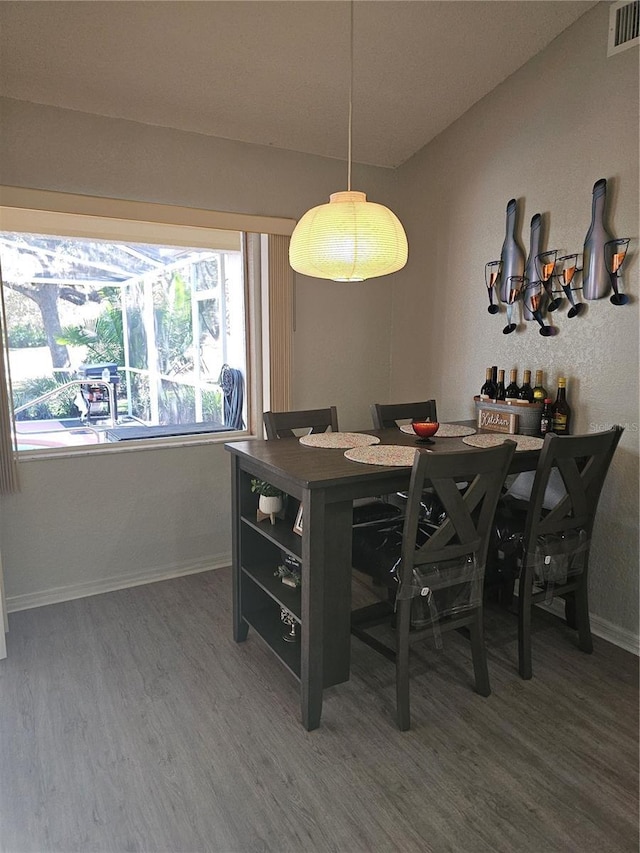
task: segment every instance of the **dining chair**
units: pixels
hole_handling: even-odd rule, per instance
[[[467,627],[470,636],[476,691],[485,697],[491,692],[483,634],[483,576],[489,536],[496,506],[516,445],[511,440],[494,448],[437,454],[417,449],[412,471],[404,524],[389,525],[383,532],[379,529],[354,531],[352,563],[356,569],[372,575],[377,582],[395,590],[395,601],[389,599],[352,611],[351,630],[354,635],[396,663],[397,724],[402,731],[410,727],[409,650],[413,644],[431,636],[440,647],[442,633]],[[438,523],[426,522],[422,516],[422,492],[428,487],[435,492],[445,511]],[[396,624],[391,641],[380,634],[379,625]],[[459,488],[461,482],[467,483],[464,489]]]
[[[426,420],[437,421],[437,410],[435,398],[424,401],[386,404],[374,403],[370,406],[370,410],[374,429],[384,429],[396,427],[399,421]],[[398,502],[401,507],[407,498],[407,492],[403,491],[386,497],[386,501],[391,503]]]
[[[293,437],[297,436],[294,430],[303,431],[307,434],[325,432],[329,429],[333,432],[338,432],[338,424],[337,409],[334,405],[323,409],[279,412],[268,411],[263,413],[263,419],[268,440]],[[353,515],[353,525],[365,527],[378,524],[401,515],[401,509],[388,503],[381,499],[364,498],[354,502]]]
[[[540,455],[529,496],[508,494],[500,500],[496,513],[490,559],[502,564],[503,580],[516,577],[518,582],[517,596],[514,601],[518,616],[518,669],[523,680],[532,678],[532,639],[531,632],[533,605],[543,602],[550,603],[555,596],[564,599],[566,625],[578,631],[578,647],[587,654],[593,651],[588,602],[588,567],[594,522],[602,487],[624,428],[617,425],[606,431],[586,435],[564,436],[547,434]]]
[[[317,433],[324,432],[330,429],[334,432],[338,431],[337,407],[332,406],[321,409],[278,412],[268,411],[263,413],[263,419],[268,440],[296,436],[294,430],[304,430],[308,433]]]
[[[370,408],[373,424],[375,429],[393,428],[401,420],[412,420],[416,419],[437,421],[436,399],[431,399],[425,401],[409,403],[385,404],[373,403]]]

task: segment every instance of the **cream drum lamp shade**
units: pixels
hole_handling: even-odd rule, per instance
[[[308,276],[339,281],[360,281],[396,272],[406,265],[408,254],[407,238],[402,225],[396,215],[383,205],[367,201],[365,192],[344,191],[331,194],[329,203],[312,208],[304,214],[297,224],[291,237],[289,252],[290,264],[295,271]]]

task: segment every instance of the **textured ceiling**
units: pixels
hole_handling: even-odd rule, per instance
[[[0,3],[0,93],[8,97],[253,143],[344,159],[347,151],[349,60],[349,3],[308,0],[233,0],[229,2],[131,2],[5,2]],[[354,15],[353,160],[391,168],[400,165],[544,47],[596,3],[592,2],[501,0],[439,2],[435,0],[355,0]]]

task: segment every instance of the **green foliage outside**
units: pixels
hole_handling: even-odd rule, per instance
[[[32,325],[21,324],[15,325],[8,329],[7,336],[9,348],[13,349],[42,347],[47,345],[46,337],[43,330]]]
[[[66,418],[73,418],[78,416],[78,411],[73,401],[78,389],[68,388],[65,392],[61,392],[42,402],[31,406],[23,411],[16,414],[16,421],[42,420]],[[38,377],[22,381],[14,385],[13,392],[14,407],[16,409],[63,384],[68,381],[67,378]]]
[[[81,325],[67,325],[56,342],[65,346],[86,347],[86,363],[111,363],[123,367],[125,363],[125,348],[123,322],[123,307],[127,313],[127,327],[130,365],[145,369],[147,362],[147,345],[142,306],[142,289],[134,287],[126,304],[122,305],[122,289],[113,287],[105,288],[101,291],[103,309],[98,317]],[[158,370],[166,376],[179,376],[194,370],[194,355],[198,349],[194,346],[193,334],[190,284],[177,270],[160,276],[153,284],[153,307]],[[161,423],[191,423],[195,421],[195,387],[166,380],[158,380],[159,419]],[[58,395],[19,414],[18,419],[44,419],[78,416],[73,399],[78,390],[70,389],[71,393]],[[150,400],[152,390],[147,376],[133,373],[130,377],[132,410],[134,415],[148,421],[151,413]],[[43,377],[23,382],[14,388],[14,403],[17,407],[66,381]],[[223,423],[223,394],[217,388],[202,393],[203,421]],[[25,324],[13,327],[12,334],[18,334],[19,346],[33,346],[46,344],[41,325]],[[123,381],[119,389],[121,395],[127,391]]]

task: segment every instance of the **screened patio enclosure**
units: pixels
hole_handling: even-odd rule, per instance
[[[224,246],[208,248],[4,232],[0,234],[0,252],[18,442],[32,447],[42,446],[74,444],[244,428],[247,419],[244,392],[246,356],[244,267],[239,233],[227,232]]]

